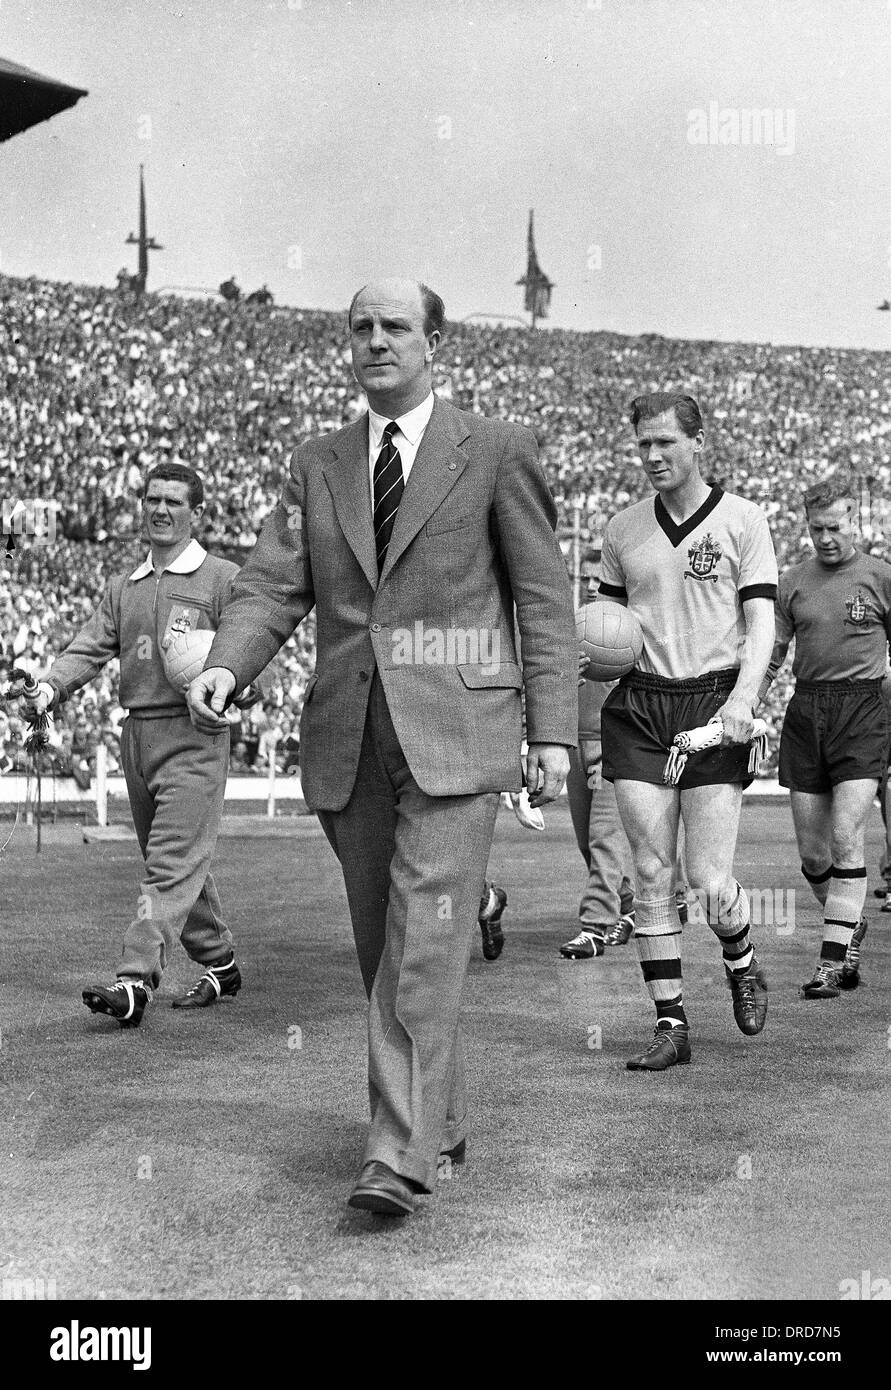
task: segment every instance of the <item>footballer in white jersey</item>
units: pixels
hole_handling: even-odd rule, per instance
[[[693,396],[659,391],[636,399],[631,411],[640,459],[656,494],[611,518],[604,537],[601,596],[628,605],[640,621],[645,641],[639,664],[608,696],[601,715],[604,775],[612,779],[635,864],[636,937],[644,980],[658,1014],[653,1041],[626,1065],[632,1070],[660,1071],[690,1061],[689,1027],[683,1005],[679,917],[672,885],[679,821],[684,822],[688,882],[720,943],[737,1026],[748,1036],[761,1032],[767,1015],[767,987],[749,937],[749,907],[745,891],[732,874],[743,787],[750,780],[749,757],[754,705],[773,647],[777,567],[767,523],[758,506],[707,484],[700,469],[705,437],[699,407]],[[667,753],[677,733],[706,724],[719,715],[724,727],[720,746],[691,754],[677,785],[664,784]]]

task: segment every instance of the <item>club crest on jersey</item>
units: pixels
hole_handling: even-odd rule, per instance
[[[845,606],[848,616],[845,621],[857,626],[865,625],[869,615],[869,607],[859,586],[855,593],[845,600]]]
[[[181,605],[174,605],[171,609],[161,642],[162,649],[167,649],[177,637],[191,632],[198,626],[198,612],[197,608]]]
[[[706,581],[717,582],[719,575],[712,573],[717,563],[722,557],[722,552],[720,546],[714,543],[710,534],[707,534],[688,550],[688,557],[691,568],[684,571],[684,578],[691,577],[699,581]]]

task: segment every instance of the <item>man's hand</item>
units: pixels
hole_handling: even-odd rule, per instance
[[[229,728],[229,722],[222,713],[235,688],[235,676],[228,668],[207,668],[191,682],[187,692],[187,701],[192,722],[195,728],[206,734],[217,734]]]
[[[564,786],[569,769],[569,758],[568,749],[562,745],[534,744],[529,745],[526,757],[526,779],[530,805],[534,808],[555,800]]]
[[[578,658],[578,684],[580,688],[585,680],[585,673],[589,664],[589,658],[580,648]]]
[[[751,702],[744,697],[731,694],[725,703],[715,714],[723,720],[724,730],[722,746],[747,743],[751,740],[753,728],[753,718]]]
[[[40,682],[38,686],[38,694],[32,699],[25,699],[25,702],[36,715],[43,715],[47,713],[54,701],[55,691],[53,687],[46,682]]]
[[[45,715],[55,699],[55,689],[45,681],[36,682],[28,671],[16,668],[2,693],[4,700],[20,699],[25,706],[32,714]]]

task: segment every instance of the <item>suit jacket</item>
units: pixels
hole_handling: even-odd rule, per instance
[[[301,726],[302,778],[307,805],[316,810],[341,810],[350,798],[358,763],[371,678],[378,669],[395,729],[410,769],[421,789],[434,797],[520,788],[521,692],[524,686],[527,740],[575,746],[578,726],[577,647],[571,586],[554,531],[556,512],[530,431],[516,425],[462,411],[437,398],[401,500],[382,573],[377,573],[368,467],[368,417],[328,436],[309,439],[293,452],[280,504],[266,520],[253,552],[237,577],[206,665],[231,669],[239,690],[263,668],[315,604],[317,616],[317,666],[306,690]],[[514,638],[514,605],[523,653],[519,664]]]

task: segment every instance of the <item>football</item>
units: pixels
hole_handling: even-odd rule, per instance
[[[184,693],[191,682],[203,669],[215,635],[213,630],[197,630],[178,635],[163,652],[162,658],[167,678],[171,685],[180,693]]]
[[[584,672],[585,679],[599,681],[613,681],[632,670],[640,656],[643,645],[643,635],[639,620],[627,607],[607,601],[597,601],[584,606],[577,612],[576,623],[577,635],[582,653],[588,657],[588,666]]]

